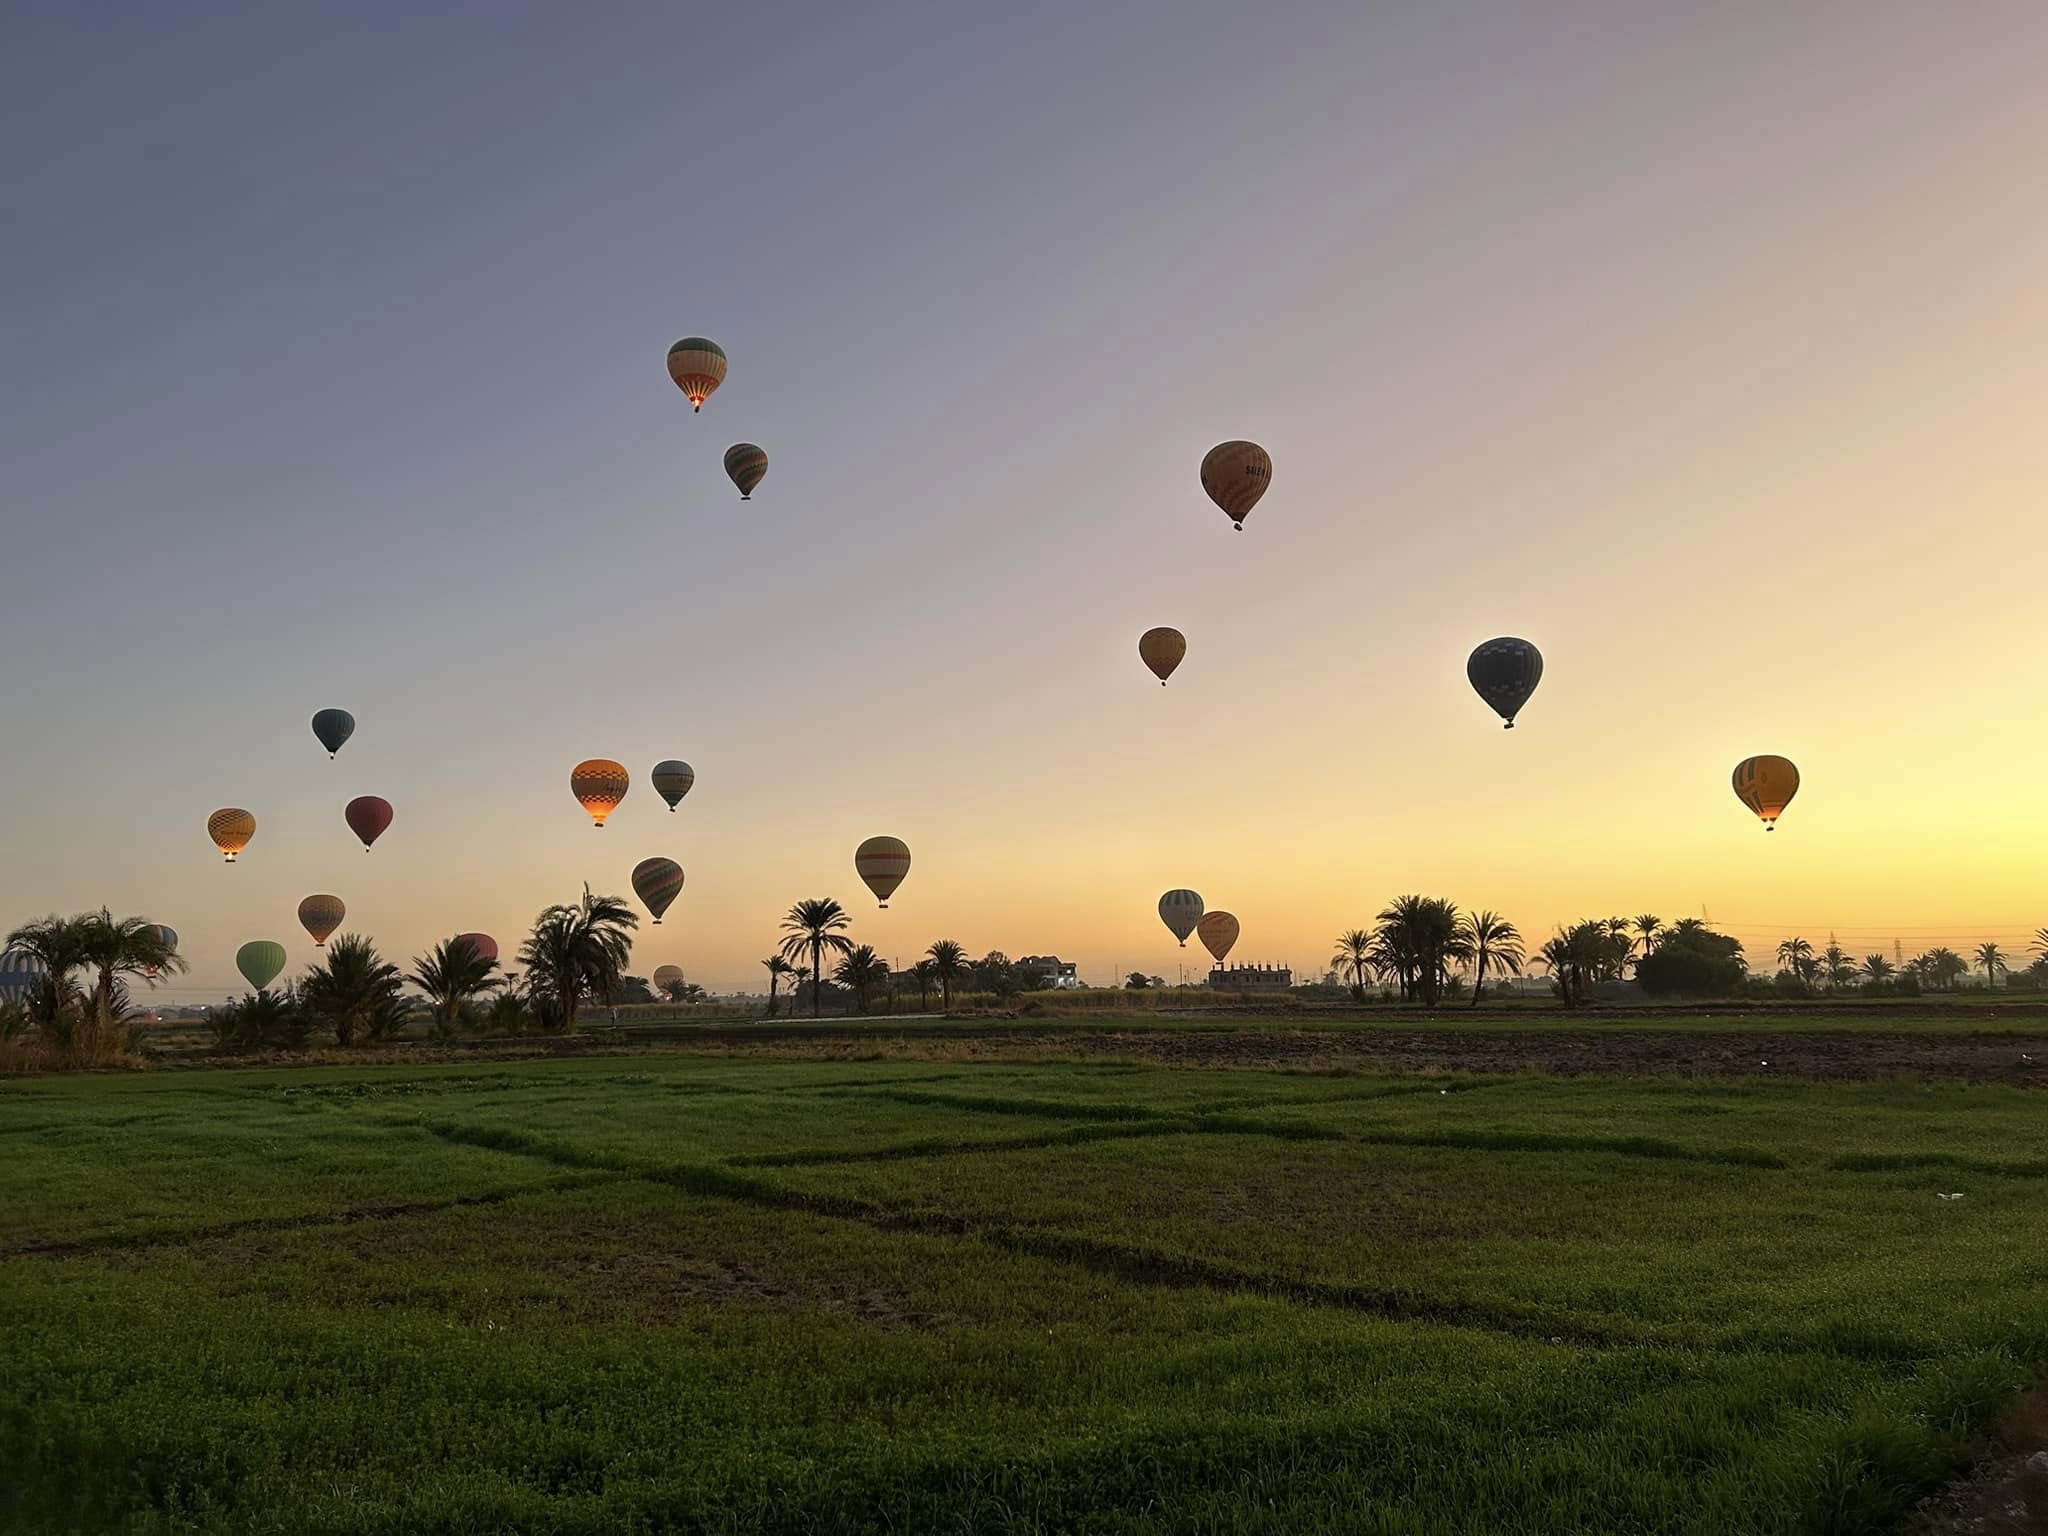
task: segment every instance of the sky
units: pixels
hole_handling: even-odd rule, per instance
[[[712,990],[761,989],[781,914],[800,897],[837,896],[881,954],[906,964],[933,939],[1078,960],[1087,979],[1195,965],[1154,914],[1161,891],[1186,885],[1242,920],[1237,959],[1320,970],[1335,936],[1408,890],[1502,911],[1533,938],[1582,915],[1708,915],[1758,953],[1794,931],[1862,951],[2023,937],[2048,921],[2039,662],[2048,558],[2047,7],[1989,0],[1958,16],[1920,3],[1403,5],[1135,0],[1127,5],[12,6],[0,62],[0,519],[0,925],[102,905],[173,925],[193,969],[164,1000],[219,998],[244,940],[272,937],[309,962],[296,901],[327,891],[394,957],[471,929],[513,946],[541,907],[673,856],[688,885],[632,967],[677,963]],[[1503,633],[1540,646],[1545,680],[1510,734],[1466,687],[1464,656]],[[1273,486],[1239,534],[1198,490],[1201,455],[1235,437],[1271,450]],[[1804,787],[1772,836],[1731,795],[1734,762],[1765,751],[1795,759]],[[732,359],[727,384],[693,417],[662,363],[682,335],[712,336]],[[566,785],[588,756],[621,759],[636,781],[610,826],[594,832]],[[853,877],[852,849],[875,832],[906,839],[914,867],[885,913]],[[1163,691],[1137,661],[1136,636],[1161,623],[1188,634],[1188,659]],[[230,804],[259,818],[243,861],[222,865],[204,822]],[[366,792],[393,802],[395,825],[366,856],[340,812]],[[720,457],[742,439],[768,450],[768,477],[741,506]],[[330,763],[306,723],[326,705],[356,714],[356,738]],[[698,773],[674,816],[646,780],[671,755]]]

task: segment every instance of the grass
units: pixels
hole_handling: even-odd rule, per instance
[[[1029,1062],[786,1061],[668,1054],[637,1058],[172,1073],[0,1083],[0,1523],[7,1529],[335,1531],[1853,1532],[1885,1529],[1972,1456],[2011,1395],[2048,1365],[2048,1122],[2037,1094],[1998,1086],[1326,1075]]]

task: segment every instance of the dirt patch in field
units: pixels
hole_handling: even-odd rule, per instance
[[[1928,1502],[1905,1528],[1913,1536],[2022,1536],[2048,1532],[2048,1387],[2039,1387],[2020,1396],[2001,1422],[1999,1438],[2002,1453]]]

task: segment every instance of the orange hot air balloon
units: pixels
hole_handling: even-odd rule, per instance
[[[856,872],[877,898],[880,908],[886,910],[889,898],[902,882],[909,870],[911,858],[907,845],[896,837],[876,836],[863,841],[855,851]]]
[[[1200,481],[1203,489],[1241,532],[1246,518],[1269,487],[1273,469],[1271,458],[1258,444],[1240,439],[1216,445],[1204,458],[1200,470]]]
[[[305,898],[298,904],[298,919],[318,946],[324,947],[326,941],[339,927],[345,917],[346,909],[341,899],[330,894],[315,894]]]
[[[256,828],[256,821],[252,814],[241,808],[224,808],[214,812],[208,819],[207,828],[210,838],[223,852],[224,862],[235,863],[239,854],[253,838]]]
[[[627,770],[618,762],[605,759],[591,759],[578,764],[571,774],[570,785],[573,794],[593,820],[596,827],[602,828],[607,818],[616,808],[628,790],[630,779]]]
[[[1800,785],[1799,771],[1790,760],[1776,754],[1749,757],[1737,765],[1732,776],[1734,792],[1764,823],[1766,831],[1774,831],[1777,819],[1796,794]]]
[[[1145,665],[1160,679],[1163,688],[1184,657],[1186,650],[1186,640],[1181,631],[1168,627],[1155,627],[1145,632],[1139,639],[1138,650]]]
[[[1239,937],[1241,924],[1230,912],[1218,910],[1205,913],[1196,926],[1197,935],[1220,967]]]
[[[671,378],[691,402],[694,411],[700,410],[703,403],[725,379],[728,366],[726,354],[716,343],[702,337],[688,337],[676,342],[668,352],[667,365]]]

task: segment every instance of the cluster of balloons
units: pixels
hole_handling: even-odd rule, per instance
[[[1202,897],[1193,890],[1182,888],[1166,892],[1159,900],[1158,909],[1161,920],[1184,948],[1190,933],[1198,936],[1220,967],[1240,936],[1240,921],[1226,910],[1207,911]]]
[[[691,403],[693,412],[700,412],[705,401],[725,380],[728,369],[728,357],[720,345],[704,337],[687,337],[675,342],[668,352],[667,365],[671,379]],[[723,458],[724,471],[740,492],[740,499],[747,502],[767,471],[768,459],[764,449],[754,443],[740,442],[728,447]]]

